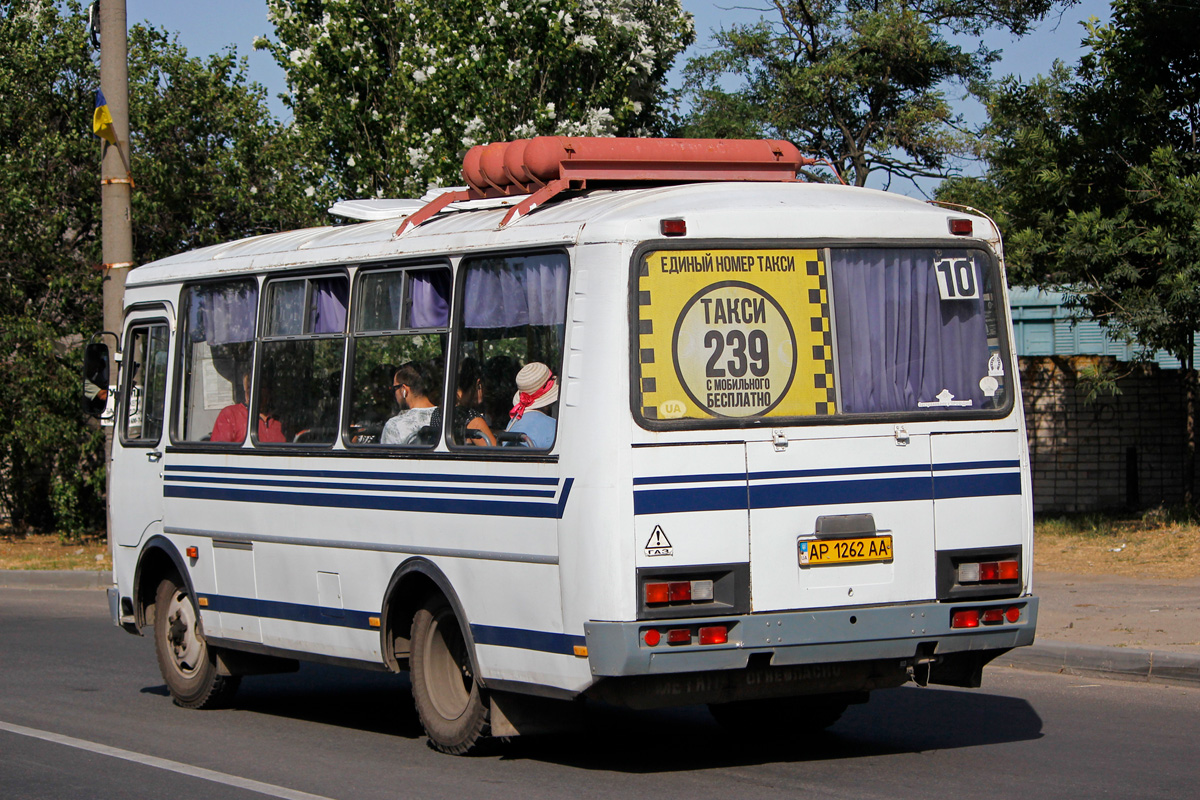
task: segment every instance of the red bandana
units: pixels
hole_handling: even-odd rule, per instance
[[[510,414],[511,418],[517,420],[521,419],[526,409],[536,400],[544,395],[554,387],[556,379],[552,376],[543,386],[534,393],[530,393],[520,392],[520,402],[511,409]]]

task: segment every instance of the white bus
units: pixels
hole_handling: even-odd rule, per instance
[[[514,736],[573,698],[644,708],[706,702],[722,724],[779,736],[826,727],[870,692],[910,682],[976,687],[989,660],[1034,638],[1038,599],[1031,594],[1032,532],[1029,462],[998,231],[987,218],[873,190],[796,181],[802,158],[787,143],[543,138],[472,150],[463,169],[469,188],[420,201],[353,202],[339,210],[372,221],[262,236],[176,255],[135,269],[128,278],[116,394],[110,507],[114,544],[113,622],[134,633],[152,627],[163,677],[177,705],[200,708],[228,702],[243,675],[289,671],[302,659],[409,673],[417,712],[434,747],[463,754],[484,736]]]

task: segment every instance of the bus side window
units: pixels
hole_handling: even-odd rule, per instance
[[[394,388],[397,370],[404,365],[415,365],[423,379],[426,399],[436,407],[441,405],[444,380],[446,341],[449,329],[449,303],[452,279],[450,270],[441,265],[361,271],[356,280],[355,312],[352,327],[352,363],[349,405],[344,436],[348,446],[388,444],[382,440],[382,433],[388,420],[403,413],[401,392]],[[427,409],[415,411],[422,423],[411,441],[397,446],[434,447],[440,438],[440,431],[435,424],[439,417]]]
[[[500,445],[525,446],[548,451],[557,436],[558,398],[564,344],[569,266],[567,254],[555,252],[466,259],[462,262],[465,273],[457,362],[460,366],[472,360],[479,365],[483,391],[476,395],[466,390],[456,410],[459,420],[474,413],[481,414]],[[472,445],[464,426],[452,426],[452,445]],[[518,412],[522,392],[532,397]]]
[[[255,421],[255,445],[271,445],[289,442],[328,445],[336,440],[349,290],[348,279],[343,275],[276,279],[266,284],[260,363],[252,416]]]
[[[179,442],[220,442],[240,444],[244,441],[249,399],[246,390],[252,365],[258,300],[258,285],[253,279],[189,285],[182,291],[180,337],[181,367],[179,403],[174,439]]]
[[[123,426],[123,438],[127,443],[156,444],[162,435],[165,403],[168,351],[168,328],[164,323],[131,328],[127,348],[128,358],[126,365],[128,380],[125,395]]]

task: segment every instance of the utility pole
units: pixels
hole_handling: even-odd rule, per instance
[[[126,165],[130,155],[129,144],[127,36],[127,16],[125,0],[102,0],[98,5],[100,37],[100,85],[108,105],[117,139],[117,146],[103,141],[101,169],[103,302],[103,329],[121,336],[123,317],[123,294],[128,270],[134,266],[131,224],[131,174]],[[105,466],[110,466],[115,425],[106,427]],[[108,522],[108,545],[111,553],[113,545],[110,515]],[[115,382],[117,375],[116,363],[110,363],[111,382]],[[111,497],[111,469],[106,469],[108,496]]]

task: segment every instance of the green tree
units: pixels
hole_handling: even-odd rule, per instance
[[[473,144],[546,134],[593,135],[658,134],[664,127],[664,77],[675,56],[693,40],[692,22],[675,0],[284,0],[268,0],[276,40],[258,39],[257,46],[268,49],[288,75],[289,93],[284,99],[294,115],[294,125],[311,158],[310,171],[313,190],[327,200],[347,197],[420,195],[431,185],[458,185],[462,154]]]
[[[1073,0],[771,0],[769,17],[756,24],[734,26],[716,33],[716,51],[688,61],[683,89],[692,109],[684,127],[685,135],[742,138],[772,137],[789,140],[833,170],[839,180],[861,186],[876,171],[891,179],[942,178],[951,172],[949,157],[973,152],[974,139],[945,93],[952,83],[971,86],[987,79],[998,54],[982,45],[971,51],[954,42],[954,36],[977,36],[987,29],[1003,29],[1020,36],[1054,7],[1073,4]],[[808,175],[820,181],[831,177],[821,168]],[[730,80],[741,80],[740,88],[726,89]]]
[[[1183,362],[1186,381],[1188,465],[1183,481],[1189,504],[1194,481],[1196,422],[1196,375],[1193,355],[1200,318],[1200,50],[1192,33],[1200,22],[1200,5],[1142,0],[1114,0],[1110,25],[1088,24],[1084,41],[1088,50],[1073,70],[1058,64],[1051,74],[1025,85],[1009,78],[987,96],[991,118],[986,179],[951,183],[941,193],[996,213],[1007,232],[1007,255],[1013,282],[1061,289],[1081,312],[1101,321],[1114,334],[1151,352],[1163,348]]]
[[[132,197],[135,253],[140,264],[184,250],[255,235],[322,223],[325,219],[324,210],[305,191],[306,183],[297,167],[301,144],[291,131],[273,118],[266,104],[266,89],[248,80],[246,63],[231,49],[204,59],[189,57],[184,47],[163,30],[135,24],[129,32],[130,112],[132,168],[136,185]]]
[[[0,503],[15,527],[77,532],[102,528],[104,477],[101,431],[81,420],[79,336],[100,328],[99,166],[100,142],[90,131],[98,71],[85,29],[85,18],[76,0],[61,4],[26,0],[0,0],[0,263],[0,350],[5,380],[0,383]],[[228,53],[203,61],[192,59],[163,32],[134,26],[130,33],[130,81],[136,258],[142,263],[182,249],[311,221],[317,211],[302,191],[287,133],[270,120],[264,105],[264,90],[246,81],[245,66]]]

